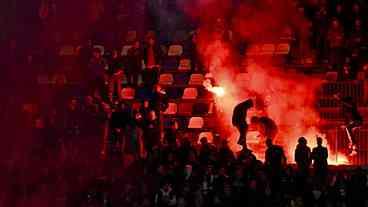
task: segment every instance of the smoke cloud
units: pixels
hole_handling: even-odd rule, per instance
[[[185,7],[188,15],[200,19],[200,27],[198,31],[198,47],[203,63],[219,84],[225,88],[227,93],[223,98],[217,98],[217,104],[225,119],[223,128],[229,128],[231,147],[235,152],[241,148],[235,143],[238,136],[236,130],[229,125],[233,109],[236,104],[248,98],[255,98],[257,107],[247,115],[264,115],[273,119],[279,127],[279,133],[275,142],[283,146],[287,154],[289,162],[294,162],[293,155],[298,138],[302,136],[306,137],[311,148],[316,146],[316,135],[322,136],[319,130],[320,120],[319,115],[315,108],[316,98],[316,93],[323,81],[320,79],[305,75],[295,70],[290,70],[277,66],[280,59],[273,57],[251,58],[246,51],[245,56],[240,56],[236,45],[244,43],[248,49],[260,42],[280,42],[282,36],[297,36],[299,43],[297,48],[301,54],[311,54],[308,44],[310,22],[304,16],[304,12],[293,0],[280,0],[238,1],[202,0],[195,3],[190,3]],[[264,149],[253,148],[260,160],[264,153]],[[242,80],[237,83],[236,78],[241,72]],[[291,41],[291,37],[282,41]]]

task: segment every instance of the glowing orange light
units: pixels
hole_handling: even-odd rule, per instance
[[[214,87],[206,89],[213,93],[217,96],[219,97],[223,97],[225,94],[225,89],[222,87]]]
[[[203,85],[206,89],[207,90],[211,92],[217,96],[219,97],[223,97],[225,94],[225,89],[223,87],[217,86],[212,86],[211,81],[208,79],[203,82]]]

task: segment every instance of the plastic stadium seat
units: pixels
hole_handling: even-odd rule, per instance
[[[338,77],[338,73],[333,71],[329,71],[331,72],[327,72],[326,75],[326,80],[334,82],[337,81]]]
[[[105,53],[105,49],[104,46],[100,45],[94,45],[93,48],[95,48],[99,49],[102,55]]]
[[[280,43],[279,45],[278,43],[275,53],[277,55],[285,55],[289,54],[290,50],[290,44],[286,43]]]
[[[174,81],[173,75],[169,73],[163,73],[165,74],[161,74],[159,78],[159,84],[164,85],[172,85]]]
[[[203,84],[204,78],[205,77],[201,74],[192,74],[189,81],[189,85],[198,85],[198,86]]]
[[[195,88],[185,88],[183,94],[182,99],[196,99],[198,96],[198,90]]]
[[[190,59],[181,59],[179,63],[179,65],[178,70],[181,71],[186,71],[191,70],[191,63]]]
[[[59,53],[60,56],[71,56],[75,55],[75,48],[73,46],[69,45],[65,45],[61,47]]]
[[[168,56],[181,56],[183,52],[183,47],[180,45],[171,45],[168,50]]]
[[[126,35],[126,41],[128,42],[132,42],[136,40],[137,38],[137,31],[131,30],[132,31],[128,31]]]
[[[121,92],[122,98],[124,100],[133,100],[135,97],[135,89],[133,88],[123,88]]]
[[[191,117],[189,121],[188,128],[191,129],[199,129],[203,128],[204,124],[204,121],[202,117]]]
[[[123,56],[127,56],[128,55],[128,51],[132,48],[132,45],[125,45],[122,47],[121,54]]]
[[[263,55],[273,55],[275,52],[275,45],[273,44],[264,44],[261,49],[261,50],[260,54]]]
[[[192,103],[179,103],[178,106],[178,112],[177,110],[178,115],[190,116],[192,115],[192,111],[193,105]]]
[[[213,143],[214,139],[214,136],[212,132],[202,132],[198,135],[198,139],[197,143],[200,144],[200,140],[203,138],[207,138],[207,140],[209,143]]]
[[[168,107],[165,112],[163,112],[164,114],[169,115],[175,115],[177,113],[178,109],[178,107],[176,103],[170,103],[169,102]]]

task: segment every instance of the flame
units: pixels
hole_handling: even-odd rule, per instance
[[[213,93],[217,96],[219,97],[223,97],[225,94],[225,89],[222,87],[214,87],[210,88],[207,88],[207,90]]]
[[[218,97],[224,97],[226,92],[224,88],[225,87],[217,86],[213,86],[210,80],[208,79],[206,79],[203,83],[203,85],[206,89],[207,90],[211,92],[217,96]]]

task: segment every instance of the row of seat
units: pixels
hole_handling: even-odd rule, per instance
[[[164,115],[171,116],[185,116],[198,115],[202,116],[209,115],[214,113],[214,103],[212,102],[199,102],[195,103],[191,102],[177,102],[179,103],[174,102],[170,102],[167,109],[163,113]]]
[[[172,124],[172,121],[175,120],[178,122],[179,128],[179,129],[184,130],[201,130],[214,129],[216,126],[215,118],[211,117],[204,117],[198,116],[195,116],[191,117],[185,117],[177,118],[179,117],[169,118],[164,118],[163,125],[164,123],[164,128],[170,128]]]
[[[203,89],[200,93],[199,91],[200,90],[194,87],[186,87],[188,88],[184,88],[182,93],[181,94],[181,89],[176,88],[168,89],[167,91],[168,97],[172,99],[176,99],[180,98],[183,100],[193,100],[197,99],[201,97],[209,99],[208,98],[210,94],[204,90]],[[149,94],[144,91],[137,93],[137,89],[130,87],[126,87],[121,90],[121,94],[120,94],[123,100],[133,100],[137,98],[138,99],[144,99],[149,98],[150,94]]]
[[[269,55],[267,56],[274,55],[287,55],[290,53],[290,49],[291,47],[289,43],[280,43],[276,44],[272,43],[268,43],[264,44],[257,44],[250,47],[247,53],[247,55],[252,56],[262,56]]]
[[[191,74],[188,78],[188,74],[175,74],[175,75],[171,73],[164,73],[160,75],[159,79],[159,83],[160,85],[169,86],[174,84],[177,85],[184,85],[195,86],[199,86],[203,85],[203,83],[204,79],[205,79],[203,74],[199,74],[195,73]]]

